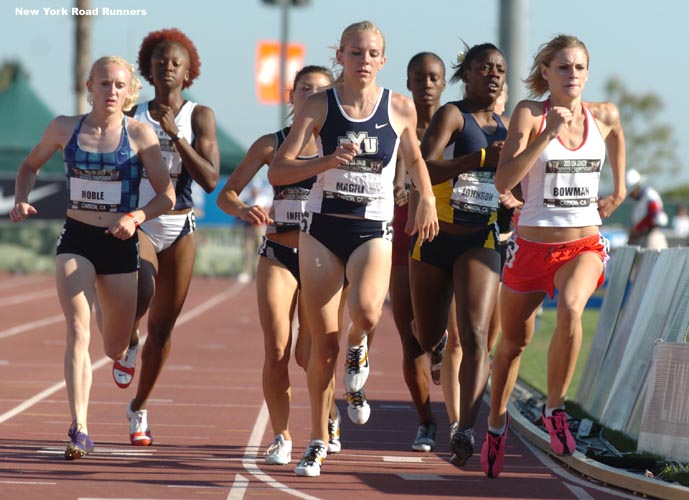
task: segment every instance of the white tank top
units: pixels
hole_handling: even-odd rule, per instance
[[[159,123],[152,118],[149,112],[149,102],[141,105],[138,105],[134,116],[137,120],[150,124],[157,133],[159,140],[164,163],[169,172],[173,186],[177,192],[177,183],[183,168],[181,157],[176,150],[173,141],[162,128]],[[175,123],[187,141],[192,145],[194,138],[194,134],[192,128],[191,116],[196,104],[187,100],[183,105],[175,117]],[[144,171],[142,177],[139,189],[139,207],[144,207],[155,196],[155,192]]]
[[[524,204],[519,220],[519,226],[554,227],[570,227],[599,226],[602,222],[597,207],[600,174],[605,158],[605,143],[592,112],[584,105],[586,135],[581,145],[575,149],[570,149],[562,144],[559,138],[551,140],[521,183]],[[547,100],[544,104],[544,114],[539,133],[543,132],[549,105]]]

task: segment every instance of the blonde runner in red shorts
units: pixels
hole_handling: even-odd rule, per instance
[[[507,254],[502,279],[503,285],[513,291],[520,293],[545,292],[552,299],[554,295],[554,276],[559,269],[578,255],[585,252],[592,252],[598,255],[605,266],[609,258],[609,241],[600,234],[564,243],[550,243],[536,242],[524,239],[515,234],[510,239],[507,244]],[[597,288],[604,283],[604,270],[598,279]]]

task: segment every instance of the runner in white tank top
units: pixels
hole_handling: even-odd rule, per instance
[[[617,108],[612,103],[583,103],[582,94],[588,77],[589,53],[582,41],[573,36],[559,35],[540,48],[526,82],[533,96],[539,97],[549,93],[547,102],[526,100],[519,103],[513,114],[495,178],[496,189],[503,194],[521,185],[525,203],[515,236],[511,239],[503,275],[503,286],[500,293],[503,334],[494,357],[491,387],[491,408],[488,422],[489,428],[482,450],[481,461],[484,472],[490,477],[497,477],[502,469],[509,418],[506,413],[506,405],[515,382],[521,353],[533,335],[535,315],[546,294],[553,296],[555,287],[559,290],[557,325],[551,341],[548,360],[548,392],[543,422],[550,435],[550,446],[557,455],[573,454],[575,442],[568,428],[564,405],[564,396],[571,380],[582,338],[581,318],[587,300],[602,281],[607,248],[599,233],[601,219],[609,216],[626,197],[624,136]],[[613,195],[598,198],[598,177],[604,161],[603,142],[607,146],[614,183]]]
[[[183,307],[192,276],[196,246],[191,191],[192,182],[196,182],[207,192],[211,192],[216,186],[219,175],[220,159],[216,135],[215,117],[211,108],[198,104],[189,103],[182,97],[182,90],[188,88],[200,74],[200,59],[194,43],[178,29],[165,29],[149,33],[141,43],[138,56],[139,72],[155,89],[154,99],[141,106],[139,116],[155,123],[170,178],[174,184],[177,197],[175,206],[156,220],[146,225],[140,233],[141,266],[138,279],[137,317],[126,356],[113,365],[113,376],[118,387],[125,388],[132,382],[138,347],[138,324],[148,308],[148,337],[142,353],[142,364],[136,393],[126,410],[130,425],[130,443],[135,446],[148,446],[153,443],[147,420],[146,403],[162,370],[170,350],[170,340],[175,323]],[[142,182],[142,197],[148,197],[146,183]]]

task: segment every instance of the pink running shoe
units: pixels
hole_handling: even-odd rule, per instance
[[[561,409],[555,409],[550,417],[546,417],[544,412],[542,416],[543,423],[550,436],[550,446],[553,452],[558,455],[572,455],[576,448],[576,443],[569,429],[566,412]]]
[[[482,468],[486,476],[490,478],[497,478],[502,470],[504,460],[507,434],[509,427],[509,414],[506,414],[506,420],[505,431],[501,434],[495,434],[489,431],[486,434],[485,440],[483,444],[480,459]]]

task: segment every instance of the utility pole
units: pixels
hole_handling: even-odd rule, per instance
[[[499,23],[499,48],[504,52],[508,66],[507,80],[508,90],[508,101],[506,105],[507,115],[511,114],[517,103],[526,97],[526,92],[523,85],[522,79],[526,77],[528,70],[525,53],[526,49],[527,17],[527,7],[528,0],[500,0]]]
[[[91,35],[91,16],[73,16],[75,20],[75,45],[74,78],[75,102],[76,114],[82,114],[86,113],[88,109],[85,83],[88,77],[89,67]],[[90,0],[75,0],[75,6],[79,9],[90,9]]]
[[[286,91],[287,57],[287,48],[289,41],[289,15],[290,7],[295,6],[305,6],[309,4],[311,0],[262,0],[263,3],[269,5],[278,5],[281,9],[280,48],[280,74],[279,78],[280,106],[280,121],[279,128],[285,127],[287,119],[287,104],[284,99]]]

